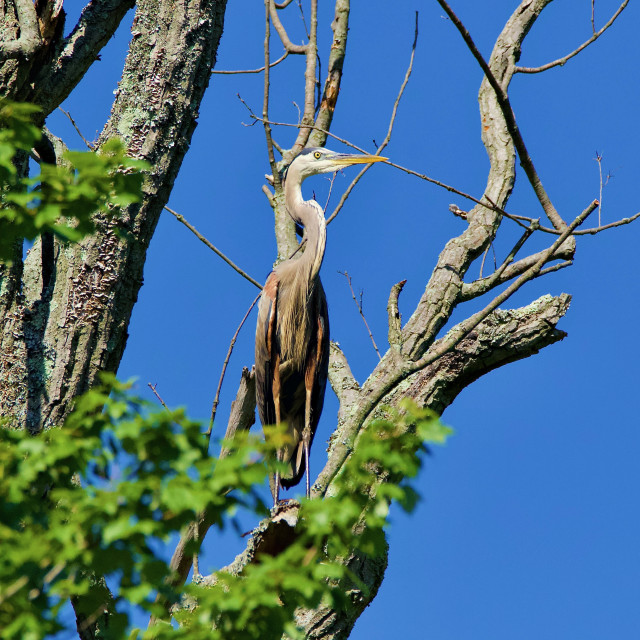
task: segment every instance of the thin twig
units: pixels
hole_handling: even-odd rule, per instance
[[[595,0],[591,0],[591,19],[592,31],[595,36],[596,31],[595,28]]]
[[[311,0],[310,28],[308,41],[305,47],[306,58],[305,73],[304,105],[301,123],[303,126],[299,131],[295,142],[291,150],[292,154],[296,154],[306,146],[314,124],[315,124],[315,97],[317,62],[317,10],[318,0]]]
[[[602,197],[603,186],[602,169],[602,157],[596,150],[596,160],[598,164],[599,174],[599,195],[598,218],[598,226],[601,226]]]
[[[493,89],[508,130],[520,158],[520,162],[535,193],[546,215],[552,223],[554,228],[561,231],[565,229],[567,225],[555,208],[542,184],[525,144],[516,121],[514,112],[511,106],[508,96],[496,78],[472,39],[470,34],[445,0],[436,0],[445,11],[458,30],[470,51],[482,69],[489,83]]]
[[[329,192],[328,193],[326,202],[323,211],[326,214],[331,197],[334,184],[336,176],[337,176],[337,172],[334,172],[331,177],[330,180]]]
[[[261,292],[255,298],[242,319],[233,336],[230,343],[225,360],[223,364],[222,369],[213,403],[209,426],[205,435],[210,439],[219,401],[219,397],[226,370],[236,341],[240,331],[251,311],[261,296]]]
[[[213,74],[227,75],[244,74],[254,74],[259,73],[265,70],[264,66],[257,69],[245,70],[215,70],[215,69],[210,72]],[[287,49],[284,54],[280,58],[273,62],[269,64],[269,67],[272,68],[279,64],[287,58],[290,52]]]
[[[172,412],[170,410],[162,398],[157,391],[157,382],[154,386],[149,382],[147,383],[149,387],[153,392],[161,404],[169,414],[170,413]]]
[[[308,40],[309,38],[310,40],[310,33],[306,23],[306,19],[305,18],[301,0],[298,0],[298,5],[306,35]]]
[[[356,305],[365,325],[368,332],[374,348],[380,360],[383,359],[378,348],[375,341],[364,314],[361,302],[362,301],[358,302],[353,289],[351,277],[347,271],[337,271],[346,277],[351,293],[353,299]]]
[[[164,206],[164,209],[171,213],[175,218],[189,229],[196,237],[221,258],[238,273],[258,288],[262,290],[262,285],[246,273],[197,231],[197,229],[186,220],[183,215],[178,213],[167,206]]]
[[[415,18],[414,40],[412,46],[409,64],[399,91],[394,103],[387,133],[383,141],[376,151],[374,155],[379,155],[390,142],[399,104],[409,80],[412,72],[413,65],[418,38],[418,20],[419,14],[416,10]],[[345,191],[334,210],[327,220],[327,225],[337,216],[352,191],[360,180],[372,165],[368,164],[361,169]]]
[[[569,60],[578,54],[584,49],[600,37],[614,22],[627,5],[630,0],[624,0],[618,9],[609,21],[596,33],[594,28],[594,35],[576,49],[567,55],[554,61],[538,67],[515,67],[514,72],[534,74],[542,72],[557,66],[563,66]]]
[[[542,276],[552,272],[554,272],[570,266],[574,263],[571,259],[543,269],[539,272],[538,276]]]
[[[600,204],[598,210],[598,225],[601,226],[601,218],[603,195],[603,188],[606,187],[611,177],[612,177],[610,171],[607,175],[605,181],[603,181],[602,164],[602,160],[603,156],[596,151],[596,160],[598,164],[599,174],[599,200]]]
[[[270,166],[274,180],[274,186],[277,192],[279,191],[281,184],[280,176],[276,164],[272,134],[268,119],[270,83],[270,14],[274,14],[278,20],[275,8],[272,3],[272,0],[265,0],[265,25],[264,58],[265,58],[264,71],[263,108],[262,114],[263,124],[267,146],[268,156]],[[252,114],[251,109],[246,105],[238,93],[238,96]]]
[[[58,108],[70,121],[72,125],[87,147],[87,148],[91,150],[95,150],[95,145],[89,142],[84,136],[77,125],[75,121],[70,114],[71,113],[66,111],[59,107]]]
[[[513,261],[515,257],[526,241],[537,229],[538,224],[532,223],[525,231],[514,246],[499,268],[495,269],[493,274],[483,279],[482,276],[482,266],[480,272],[480,279],[468,285],[466,285],[462,288],[467,291],[473,291],[474,295],[469,297],[476,297],[489,290],[501,283],[502,276],[507,268]],[[485,252],[485,256],[488,251],[489,247]],[[493,242],[489,244],[493,247]],[[461,289],[461,299],[463,292]]]

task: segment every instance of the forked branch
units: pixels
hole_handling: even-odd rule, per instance
[[[542,72],[557,66],[563,66],[569,60],[577,55],[583,50],[598,39],[605,31],[609,29],[628,4],[629,0],[624,0],[618,9],[610,19],[599,31],[595,31],[591,37],[572,52],[560,58],[539,67],[516,67],[515,72],[532,74]],[[592,12],[592,28],[593,26],[593,14]],[[593,12],[593,4],[592,9]]]
[[[445,0],[437,0],[460,33],[468,47],[482,69],[487,80],[495,92],[496,98],[524,170],[542,207],[555,229],[562,230],[566,229],[566,224],[555,208],[541,182],[518,127],[513,110],[506,92],[497,80],[493,73],[476,46],[470,34]]]
[[[276,7],[274,0],[268,0],[269,8],[269,16],[274,27],[286,51],[292,54],[306,54],[309,45],[296,45],[292,43],[277,13],[277,8],[285,8],[283,7]]]

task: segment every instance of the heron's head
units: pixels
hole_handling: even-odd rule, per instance
[[[383,157],[374,155],[338,153],[324,148],[315,147],[305,149],[296,156],[288,167],[288,172],[294,171],[299,175],[301,180],[313,175],[324,173],[334,173],[346,167],[357,164],[368,164],[383,161],[387,159]]]

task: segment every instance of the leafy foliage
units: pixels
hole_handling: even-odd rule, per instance
[[[212,586],[191,585],[175,594],[165,582],[170,570],[160,544],[189,523],[204,509],[220,529],[240,504],[263,517],[267,511],[256,488],[264,483],[274,451],[262,439],[244,433],[229,444],[232,452],[222,460],[210,459],[200,425],[187,419],[181,411],[158,410],[130,394],[126,386],[107,376],[104,385],[82,396],[64,425],[36,436],[0,428],[0,624],[4,638],[38,639],[60,630],[59,613],[64,602],[79,595],[93,594],[91,615],[95,616],[107,606],[113,613],[103,637],[122,637],[130,622],[121,605],[129,602],[161,617],[165,609],[154,603],[157,591],[171,603],[186,594],[198,604],[179,613],[180,628],[162,622],[145,632],[133,630],[130,637],[177,638],[279,638],[283,632],[297,638],[294,611],[299,607],[313,608],[323,601],[339,607],[346,600],[345,584],[361,588],[342,560],[354,553],[379,554],[389,505],[393,498],[408,510],[415,504],[415,492],[403,481],[396,485],[392,480],[418,472],[423,441],[443,441],[448,432],[433,416],[408,405],[389,420],[373,422],[363,433],[343,473],[335,481],[332,497],[302,502],[294,541],[278,556],[261,555],[238,576],[219,571]],[[94,575],[105,576],[112,591],[95,583]],[[366,508],[367,496],[374,496],[373,508]]]
[[[218,466],[208,457],[206,440],[199,425],[186,419],[181,411],[171,412],[156,409],[127,394],[125,386],[107,377],[105,386],[82,395],[64,426],[35,436],[0,428],[0,537],[1,543],[0,584],[4,585],[0,607],[0,624],[5,638],[37,638],[58,630],[56,616],[62,603],[70,597],[86,593],[91,586],[90,572],[118,579],[116,602],[126,601],[152,608],[152,593],[168,574],[167,562],[156,554],[153,541],[166,541],[168,536],[193,520],[198,512],[206,508],[220,525],[224,516],[242,501],[261,514],[267,512],[252,487],[264,480],[267,471],[263,462],[249,459],[261,445],[249,438],[239,441],[230,462]],[[231,495],[224,495],[230,484],[240,489]],[[122,632],[127,621],[121,619],[119,628]],[[117,638],[115,622],[109,625]]]
[[[96,211],[110,212],[110,207],[120,207],[139,201],[143,176],[141,172],[148,164],[127,157],[123,143],[117,139],[112,139],[103,144],[99,151],[75,152],[69,151],[64,154],[64,166],[41,163],[39,176],[24,177],[15,165],[41,140],[41,131],[31,122],[38,109],[35,105],[2,101],[0,105],[0,208],[0,259],[10,259],[15,242],[21,238],[32,240],[44,232],[51,232],[66,240],[77,241],[95,228],[92,218]]]

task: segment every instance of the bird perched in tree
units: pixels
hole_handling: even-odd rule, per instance
[[[286,424],[289,442],[278,450],[276,457],[290,466],[286,473],[276,473],[271,486],[274,502],[277,506],[280,487],[287,488],[298,484],[306,470],[306,496],[310,494],[309,471],[309,453],[323,406],[329,359],[329,323],[326,298],[319,276],[325,250],[326,224],[322,207],[314,200],[302,200],[301,185],[308,176],[334,172],[351,165],[377,162],[387,159],[378,156],[337,153],[323,148],[308,148],[297,155],[287,168],[284,178],[285,205],[294,223],[304,226],[304,252],[277,265],[267,279],[260,297],[255,344],[256,390],[258,412],[263,425]]]

